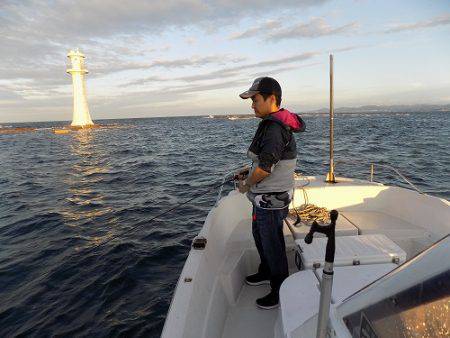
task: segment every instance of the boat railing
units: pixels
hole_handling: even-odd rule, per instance
[[[374,182],[375,168],[376,167],[384,168],[388,169],[392,171],[400,178],[409,185],[412,189],[421,194],[423,194],[423,192],[407,178],[396,168],[391,165],[385,164],[376,163],[372,162],[371,164],[370,162],[370,179],[369,177],[370,182]],[[360,164],[360,162],[355,161],[343,160],[339,160],[334,163],[334,168],[337,164],[341,163]]]
[[[384,164],[372,162],[370,165],[370,176],[369,178],[370,182],[374,182],[375,171],[375,167],[383,168],[388,169],[395,173],[398,179],[399,178],[409,185],[412,189],[421,194],[425,193],[422,191],[415,185],[404,175],[396,168],[393,166],[388,164]],[[233,175],[235,175],[237,170],[242,167],[242,166],[225,174],[222,179],[222,184],[219,189],[216,200],[215,205],[216,207],[222,196],[223,189],[227,180]],[[349,164],[362,164],[358,161],[346,160],[339,160],[334,162],[334,166],[333,171],[338,164],[346,163]],[[234,189],[237,189],[237,181],[233,181]]]

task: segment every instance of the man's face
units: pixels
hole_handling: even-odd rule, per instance
[[[252,108],[255,112],[255,116],[258,117],[263,118],[271,113],[272,113],[272,100],[273,102],[272,96],[269,96],[265,101],[262,95],[258,93],[251,98],[252,100]]]

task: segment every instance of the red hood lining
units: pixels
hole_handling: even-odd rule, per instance
[[[283,108],[278,111],[269,115],[274,118],[275,118],[291,128],[295,131],[301,129],[302,125],[301,121],[298,119],[297,115],[291,112],[286,109]]]

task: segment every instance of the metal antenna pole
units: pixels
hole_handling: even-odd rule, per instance
[[[336,221],[338,217],[338,212],[333,209],[330,213],[331,224],[324,226],[319,226],[317,222],[314,221],[309,232],[304,239],[305,243],[310,244],[313,240],[313,236],[315,232],[324,233],[327,237],[327,241],[325,257],[325,262],[323,270],[322,279],[320,286],[320,298],[316,338],[326,338],[327,334],[327,329],[329,317],[329,312],[332,295],[333,274],[334,274],[333,270],[335,251],[335,233]]]
[[[330,54],[330,105],[329,111],[330,131],[329,135],[330,139],[330,168],[327,174],[326,178],[326,182],[332,183],[336,183],[335,179],[334,170],[334,91],[333,80],[334,82],[333,75],[333,56],[334,55]]]

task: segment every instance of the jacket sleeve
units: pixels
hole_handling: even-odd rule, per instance
[[[281,126],[275,123],[270,123],[262,137],[260,145],[259,164],[258,166],[263,170],[269,173],[271,173],[273,165],[279,162],[282,156],[283,151],[286,145],[286,141],[284,136],[283,130]]]

